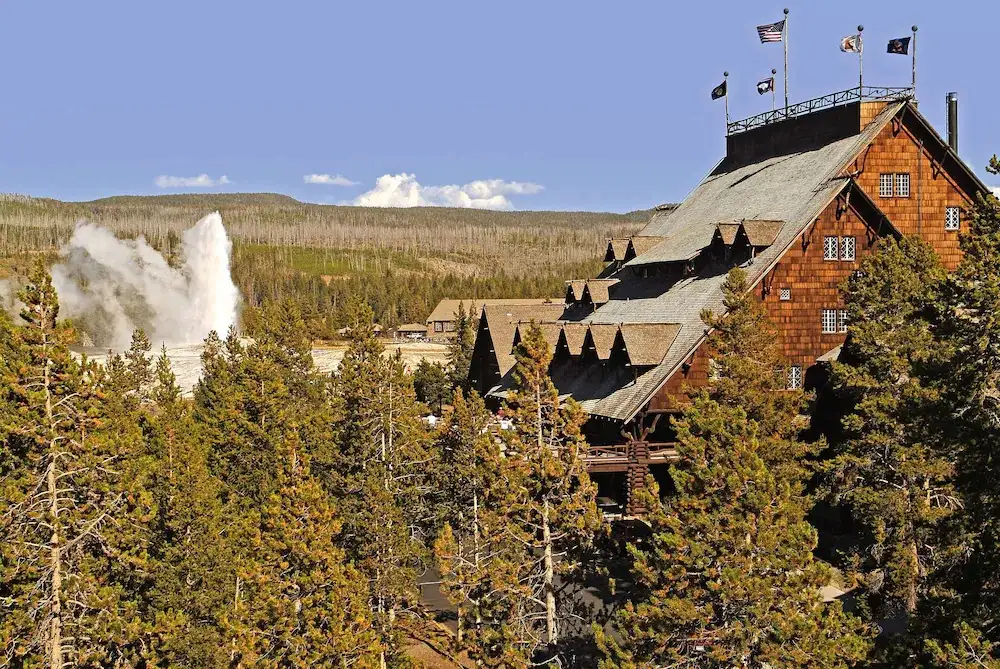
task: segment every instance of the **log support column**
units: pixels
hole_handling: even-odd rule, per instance
[[[649,473],[649,447],[646,441],[632,441],[629,443],[628,456],[629,460],[627,472],[626,509],[626,514],[630,516],[642,515],[645,509],[638,495],[646,488],[646,478]]]

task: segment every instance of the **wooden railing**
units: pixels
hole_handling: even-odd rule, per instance
[[[634,444],[625,443],[611,445],[589,446],[586,458],[587,464],[629,464],[635,450]],[[648,448],[648,456],[641,458],[643,464],[664,462],[677,458],[676,447],[676,442],[642,442],[646,448],[637,450],[647,451]]]

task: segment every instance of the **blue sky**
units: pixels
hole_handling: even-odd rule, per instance
[[[885,43],[918,23],[918,92],[923,113],[943,131],[945,93],[957,90],[961,105],[961,154],[992,186],[1000,182],[981,168],[1000,147],[997,119],[1000,100],[989,49],[1000,21],[1000,2],[887,2],[867,0],[759,2],[603,2],[547,0],[384,2],[174,0],[170,2],[9,0],[0,5],[0,51],[6,72],[0,115],[0,191],[79,200],[118,194],[245,191],[282,192],[307,201],[338,202],[358,199],[384,175],[394,175],[379,188],[426,201],[549,209],[625,211],[681,199],[723,154],[724,109],[708,97],[724,70],[730,70],[730,112],[737,118],[770,109],[770,96],[758,96],[753,85],[774,67],[781,73],[782,46],[759,44],[754,25],[781,19],[783,6],[790,7],[790,95],[793,102],[857,85],[857,59],[838,50],[839,39],[864,23],[866,84],[909,85],[910,59],[885,54]],[[341,184],[304,182],[309,174],[343,177]],[[210,186],[182,185],[204,173]]]

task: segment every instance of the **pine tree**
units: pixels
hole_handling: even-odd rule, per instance
[[[469,374],[478,326],[478,320],[475,316],[475,304],[470,305],[469,311],[465,309],[464,303],[460,301],[456,318],[455,336],[449,341],[448,370],[452,388],[469,389]]]
[[[472,628],[474,636],[484,621],[483,608],[489,608],[488,599],[495,590],[492,569],[498,557],[519,547],[510,543],[502,510],[507,507],[509,500],[507,461],[503,455],[500,442],[491,426],[493,420],[482,399],[474,391],[467,399],[457,390],[454,409],[434,448],[439,457],[435,487],[438,495],[437,508],[443,524],[433,547],[443,581],[442,589],[451,602],[458,607],[458,643],[464,644],[465,628]],[[480,639],[468,641],[474,656],[486,654],[479,652]]]
[[[773,446],[773,437],[763,434],[742,408],[724,405],[702,390],[676,423],[679,461],[670,468],[677,493],[663,502],[653,481],[645,500],[652,536],[647,547],[629,546],[633,557],[633,596],[613,621],[620,640],[598,630],[598,643],[606,655],[601,668],[652,666],[747,667],[848,667],[864,658],[870,644],[866,630],[837,603],[823,604],[819,589],[830,581],[829,569],[812,558],[817,534],[804,518],[803,505],[791,482],[775,474],[762,456]]]
[[[933,329],[934,306],[945,275],[931,246],[917,239],[905,239],[898,244],[886,240],[877,252],[864,259],[860,271],[849,279],[844,295],[851,328],[839,362],[834,364],[830,386],[848,413],[842,423],[843,432],[831,447],[831,456],[823,465],[827,493],[832,502],[845,504],[868,531],[873,561],[864,580],[868,592],[885,601],[880,610],[897,602],[908,612],[913,612],[928,586],[928,576],[944,553],[940,526],[959,504],[953,484],[953,457],[934,435],[940,424],[936,408],[938,395],[931,380],[941,355]]]
[[[380,661],[388,665],[401,651],[399,616],[416,610],[420,595],[415,581],[427,562],[426,548],[421,539],[433,520],[427,499],[429,467],[426,431],[421,421],[412,384],[399,357],[385,359],[383,347],[374,336],[371,310],[358,304],[351,323],[350,344],[334,380],[333,393],[338,415],[336,442],[339,449],[329,465],[326,481],[344,525],[339,544],[358,568],[367,584],[372,621],[384,650]]]
[[[936,590],[939,595],[947,589],[950,601],[943,602],[944,620],[934,619],[926,625],[930,633],[964,623],[990,643],[1000,643],[1000,515],[1000,464],[995,454],[1000,437],[1000,300],[1000,200],[987,195],[974,206],[967,234],[961,236],[962,260],[945,285],[938,335],[951,354],[940,373],[937,387],[941,389],[944,420],[940,426],[941,437],[956,454],[955,484],[963,502],[963,512],[952,525],[952,538],[961,561],[942,575]],[[994,156],[989,169],[1000,174],[1000,164]]]
[[[227,619],[234,634],[231,666],[273,668],[328,666],[335,667],[376,667],[382,650],[367,605],[365,587],[360,587],[359,576],[336,545],[341,526],[323,489],[309,472],[308,458],[292,430],[279,451],[276,488],[270,493],[261,510],[259,532],[253,546],[253,559],[243,575],[243,584],[236,606]]]
[[[201,438],[191,420],[188,404],[183,401],[164,347],[155,364],[155,385],[151,388],[152,410],[147,419],[146,442],[157,463],[149,490],[155,499],[157,513],[150,532],[149,542],[153,570],[146,617],[154,623],[147,657],[152,666],[228,667],[231,652],[228,631],[223,621],[232,614],[237,588],[239,549],[245,542],[246,528],[236,508],[227,508],[222,499],[222,484],[208,469],[208,443]]]
[[[413,385],[418,400],[426,404],[430,410],[440,415],[444,404],[452,400],[452,390],[447,373],[441,363],[433,362],[422,359],[413,374]]]
[[[584,457],[587,447],[580,429],[586,417],[576,402],[562,403],[547,371],[553,354],[540,329],[532,324],[515,351],[515,383],[505,406],[513,426],[506,444],[508,499],[499,522],[507,526],[501,530],[511,537],[516,550],[510,550],[492,565],[494,582],[501,586],[490,602],[479,601],[484,614],[483,643],[494,649],[493,658],[506,658],[512,655],[529,659],[546,649],[550,659],[559,652],[560,643],[569,642],[561,634],[561,627],[576,603],[571,585],[582,569],[579,557],[592,545],[595,534],[602,529],[602,518],[596,506],[596,488],[587,475]]]
[[[745,270],[732,268],[723,286],[725,312],[719,316],[707,310],[700,315],[711,332],[707,343],[712,362],[713,378],[709,388],[710,397],[725,406],[742,408],[750,420],[755,421],[761,434],[769,437],[773,449],[760,455],[776,474],[800,486],[811,473],[807,458],[821,450],[823,443],[812,444],[799,438],[799,432],[806,426],[802,414],[805,400],[801,389],[788,390],[784,369],[786,363],[780,348],[780,338],[763,305],[749,289]]]
[[[129,570],[114,527],[127,516],[134,490],[126,487],[122,470],[128,463],[130,441],[102,431],[99,390],[100,368],[74,359],[67,348],[75,336],[69,327],[58,322],[58,302],[49,276],[39,264],[21,294],[23,326],[14,329],[12,341],[19,367],[7,373],[7,401],[16,407],[16,416],[7,418],[5,450],[13,456],[0,483],[0,498],[6,503],[0,522],[0,635],[4,660],[29,666],[43,664],[55,669],[71,664],[104,666],[130,661],[130,643],[141,633],[127,577]]]

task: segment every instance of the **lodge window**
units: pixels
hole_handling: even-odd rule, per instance
[[[853,261],[856,259],[856,238],[852,236],[850,237],[842,237],[840,240],[840,260]]]
[[[791,366],[788,371],[787,380],[787,388],[791,390],[801,389],[802,385],[802,370],[801,366]]]
[[[847,310],[838,310],[837,315],[838,322],[837,324],[838,332],[843,333],[847,333],[848,328],[847,325]]]
[[[879,183],[879,196],[882,198],[889,198],[893,197],[906,198],[910,197],[910,177],[909,173],[881,173]]]
[[[879,192],[879,196],[883,198],[890,198],[893,194],[893,174],[889,173],[880,173]]]
[[[434,331],[437,332],[442,332],[443,330],[443,323],[438,321],[434,323]]]
[[[781,288],[779,291],[779,299],[782,301],[789,301],[791,298],[790,288]]]
[[[837,260],[839,255],[838,248],[838,238],[835,236],[824,236],[824,260]]]
[[[445,331],[448,332],[453,332],[455,329],[455,323],[450,321],[445,323]]]
[[[837,333],[838,320],[837,317],[838,313],[836,309],[822,309],[822,333],[827,334],[832,334]]]
[[[956,206],[946,207],[945,224],[945,230],[952,231],[956,231],[960,229],[960,208]]]
[[[896,180],[895,189],[895,197],[908,198],[910,195],[910,175],[907,173],[899,173],[895,175]]]

